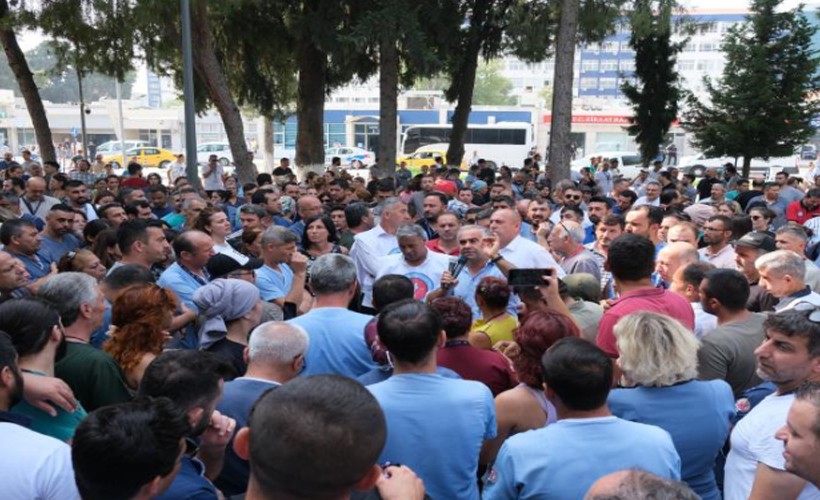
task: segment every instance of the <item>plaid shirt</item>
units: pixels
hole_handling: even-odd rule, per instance
[[[601,280],[600,284],[603,299],[612,299],[616,298],[616,295],[614,287],[614,280],[611,273],[605,269],[604,264],[607,258],[595,248],[595,242],[585,244],[585,247],[591,251],[596,258],[599,266]]]
[[[90,187],[92,187],[97,179],[97,175],[90,171],[85,171],[85,172],[77,170],[69,174],[70,179],[74,180],[78,180]]]

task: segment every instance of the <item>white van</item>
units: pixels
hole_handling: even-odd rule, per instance
[[[122,142],[118,141],[108,141],[98,146],[96,152],[105,156],[120,153],[123,142],[124,143],[126,151],[133,148],[137,147],[154,146],[147,141],[135,140],[127,140]]]

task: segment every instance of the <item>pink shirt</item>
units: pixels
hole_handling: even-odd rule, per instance
[[[623,317],[636,312],[646,311],[664,314],[678,320],[690,330],[694,330],[695,319],[693,310],[687,299],[680,295],[660,288],[634,290],[621,295],[604,314],[599,324],[598,335],[596,343],[608,356],[615,358],[619,357],[613,330],[616,323]]]

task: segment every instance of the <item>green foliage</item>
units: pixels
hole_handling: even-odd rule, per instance
[[[677,117],[679,100],[681,96],[678,73],[675,68],[677,54],[681,51],[687,40],[672,44],[672,13],[674,6],[672,0],[662,0],[658,3],[651,0],[635,0],[633,10],[629,16],[631,24],[630,46],[635,52],[635,83],[625,82],[621,89],[633,109],[631,124],[626,128],[629,134],[635,138],[645,165],[649,164],[658,154],[659,149],[672,123]]]
[[[779,0],[754,0],[747,22],[732,29],[726,37],[723,46],[727,61],[721,78],[716,82],[704,79],[709,102],[703,102],[690,93],[685,97],[689,109],[684,115],[686,128],[693,133],[695,146],[710,156],[744,157],[744,175],[748,175],[748,168],[752,158],[791,155],[796,147],[806,142],[815,133],[810,121],[820,113],[820,103],[812,96],[820,87],[817,75],[818,59],[811,40],[816,30],[802,14],[802,8],[778,13]]]
[[[497,59],[479,64],[477,70],[473,100],[473,104],[478,105],[514,105],[516,101],[515,97],[510,95],[513,86],[511,82],[500,73],[503,61]]]

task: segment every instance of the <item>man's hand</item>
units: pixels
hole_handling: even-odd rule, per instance
[[[76,410],[77,402],[71,389],[63,380],[53,377],[47,377],[23,373],[24,384],[23,384],[25,400],[35,407],[47,413],[53,417],[56,417],[58,412],[54,405],[70,413]]]
[[[295,252],[291,258],[289,265],[295,274],[298,273],[305,273],[306,271],[308,259],[300,252]]]
[[[423,500],[425,496],[425,490],[423,482],[411,469],[405,466],[390,466],[385,469],[383,473],[376,483],[376,489],[383,500]]]
[[[547,267],[550,273],[546,274],[541,277],[545,284],[544,286],[538,286],[537,288],[541,294],[542,298],[546,302],[548,306],[552,306],[561,300],[559,293],[559,288],[556,268],[552,267]]]
[[[482,240],[482,246],[485,253],[490,259],[494,259],[498,256],[500,249],[500,240],[496,234],[492,234],[488,236],[485,236]]]
[[[215,410],[212,414],[208,428],[204,431],[200,438],[200,449],[209,449],[224,448],[230,440],[233,435],[236,425],[236,420],[226,416]]]
[[[441,288],[446,290],[450,289],[458,284],[458,280],[453,278],[453,277],[449,270],[443,272],[441,279]]]

